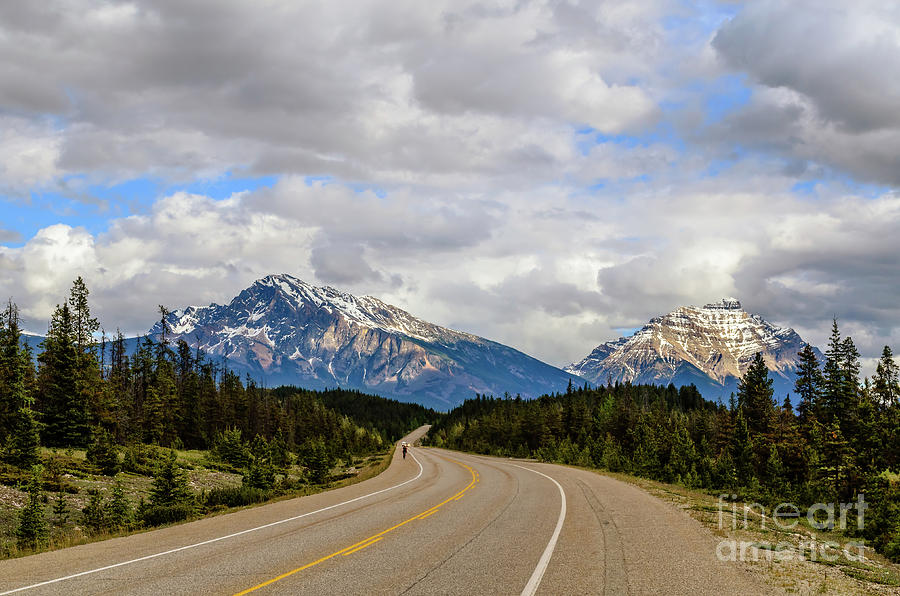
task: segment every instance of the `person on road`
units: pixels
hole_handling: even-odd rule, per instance
[[[408,448],[406,443],[403,443],[402,448],[402,453],[404,460],[406,457]]]

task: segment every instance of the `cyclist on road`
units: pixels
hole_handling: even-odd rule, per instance
[[[404,442],[402,445],[402,453],[404,460],[406,457],[408,448],[407,443]]]

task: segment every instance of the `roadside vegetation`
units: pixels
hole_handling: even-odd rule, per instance
[[[385,468],[393,441],[437,415],[421,406],[342,390],[316,392],[292,387],[265,389],[243,379],[180,342],[173,346],[167,341],[166,308],[160,307],[164,331],[160,338],[145,338],[133,354],[127,354],[121,332],[112,342],[96,339],[101,326],[90,314],[87,289],[79,277],[67,301],[57,307],[37,358],[22,340],[17,307],[10,301],[0,316],[0,557],[11,557],[163,525],[286,496],[300,496],[369,477]]]
[[[566,393],[531,399],[478,397],[465,402],[438,421],[429,434],[428,444],[492,455],[520,457],[600,469],[706,491],[711,495],[724,494],[729,503],[758,503],[771,510],[780,503],[791,502],[804,512],[815,504],[851,504],[863,495],[867,506],[862,527],[857,527],[855,509],[844,526],[821,513],[821,522],[841,530],[842,540],[861,542],[895,562],[900,561],[900,394],[897,366],[887,346],[872,379],[859,379],[859,355],[850,337],[842,337],[835,321],[823,366],[809,345],[801,352],[802,364],[797,372],[796,392],[800,399],[796,412],[790,400],[776,401],[766,366],[759,353],[728,404],[705,400],[693,386],[677,388],[615,383],[596,388],[570,386]],[[865,575],[864,570],[847,570],[852,574]]]

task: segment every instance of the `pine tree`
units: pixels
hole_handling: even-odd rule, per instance
[[[772,494],[776,496],[783,495],[785,483],[785,472],[783,463],[777,445],[772,445],[769,451],[769,456],[766,465],[766,480]]]
[[[275,481],[275,469],[272,463],[269,446],[265,440],[260,435],[256,435],[251,444],[251,459],[248,467],[243,477],[243,484],[250,487],[268,489],[272,487]]]
[[[769,378],[768,369],[763,359],[762,354],[757,352],[753,362],[738,385],[738,403],[748,424],[750,431],[758,435],[767,433],[774,417],[773,386],[773,381]]]
[[[282,470],[286,468],[290,465],[290,453],[287,446],[281,426],[279,426],[272,440],[270,441],[269,446],[272,462],[275,467]]]
[[[109,432],[104,429],[96,429],[94,440],[86,452],[86,457],[87,461],[98,468],[104,476],[115,476],[118,472],[120,468],[118,456],[118,451]]]
[[[307,469],[307,475],[310,481],[315,484],[320,484],[325,482],[329,476],[331,468],[334,464],[334,460],[321,438],[308,441],[300,451],[299,463]]]
[[[96,534],[101,532],[107,527],[107,523],[102,496],[99,490],[92,488],[89,492],[89,502],[82,510],[82,521],[91,534]]]
[[[72,315],[73,334],[77,350],[82,354],[88,351],[94,343],[93,335],[100,329],[98,320],[92,317],[88,300],[89,292],[82,277],[80,275],[74,282],[70,291],[69,304]]]
[[[877,365],[875,374],[872,379],[873,383],[872,390],[882,408],[888,408],[900,398],[900,370],[894,359],[891,348],[886,345],[884,347],[882,355]]]
[[[826,352],[826,358],[823,370],[823,376],[821,400],[821,407],[817,413],[821,422],[826,425],[830,425],[840,411],[845,386],[843,370],[841,365],[843,358],[843,344],[836,319],[834,319],[831,334]]]
[[[128,528],[132,522],[132,509],[126,497],[124,489],[121,483],[117,480],[112,490],[111,498],[109,502],[105,507],[105,516],[110,527],[114,529],[121,529]]]
[[[24,469],[29,469],[39,463],[39,438],[38,425],[30,408],[21,407],[17,413],[13,429],[7,443],[4,459],[11,464]]]
[[[806,344],[798,353],[799,361],[795,384],[795,391],[799,398],[798,411],[801,421],[805,424],[816,411],[822,387],[823,379],[815,352],[810,344]]]
[[[173,452],[158,468],[152,483],[149,501],[150,505],[156,507],[162,507],[193,504],[195,498],[188,485],[187,477],[184,472],[176,463],[176,457]]]
[[[45,514],[43,503],[43,492],[41,486],[42,470],[40,466],[34,466],[26,490],[28,497],[28,502],[20,512],[18,518],[19,523],[16,533],[19,548],[37,549],[46,545],[49,539],[49,529]]]
[[[65,526],[68,522],[69,514],[69,508],[65,496],[61,493],[59,493],[54,500],[52,509],[54,520],[54,525],[61,527]]]
[[[743,414],[743,410],[739,408],[736,414],[733,433],[730,447],[731,457],[734,464],[736,480],[741,487],[750,485],[755,476],[754,446],[747,421]]]
[[[21,332],[19,328],[18,307],[10,300],[1,316],[0,325],[0,447],[4,444],[20,421],[20,409],[32,406],[33,401],[28,386],[29,376],[33,375],[31,356],[29,351],[21,347]]]
[[[841,356],[840,365],[842,373],[842,394],[844,403],[852,403],[858,392],[860,383],[859,378],[860,370],[859,353],[851,337],[847,336],[842,342],[840,356]]]
[[[839,424],[835,422],[825,430],[823,442],[822,462],[819,471],[820,478],[825,482],[825,486],[834,502],[847,499],[850,495],[850,480],[854,474],[854,463],[855,453],[853,448],[845,438]]]
[[[44,426],[43,443],[49,446],[73,446],[86,444],[89,436],[87,417],[88,410],[79,386],[79,354],[75,341],[76,336],[71,313],[67,303],[57,308],[53,315],[47,335],[43,343],[43,352],[39,355],[40,371],[39,381],[40,387],[39,403]]]

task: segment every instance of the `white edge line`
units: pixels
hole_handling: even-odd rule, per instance
[[[557,487],[559,491],[561,499],[560,511],[557,523],[554,531],[535,569],[523,590],[521,596],[532,596],[536,593],[553,553],[564,523],[566,515],[567,506],[565,493],[562,487],[556,480],[545,474],[536,470],[515,464],[509,464],[514,466],[540,475],[552,481]]]
[[[410,450],[411,455],[419,467],[419,472],[415,477],[396,485],[313,511],[223,536],[157,553],[66,576],[6,591],[0,592],[0,596],[16,593],[64,581],[163,556],[229,539],[253,532],[293,521],[355,502],[398,488],[417,480],[423,475],[424,467]]]

